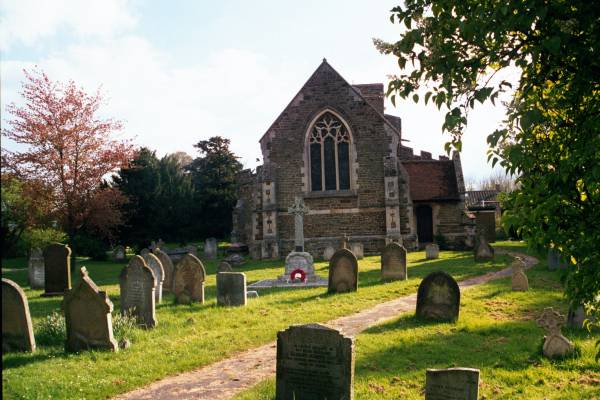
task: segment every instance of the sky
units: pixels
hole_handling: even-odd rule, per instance
[[[350,83],[388,83],[388,75],[400,73],[395,57],[380,54],[371,42],[374,37],[390,41],[399,40],[401,28],[389,22],[389,12],[399,1],[340,0],[336,1],[251,1],[67,0],[1,0],[0,5],[0,118],[3,127],[7,119],[6,104],[22,103],[19,92],[24,76],[22,70],[37,66],[54,80],[65,81],[71,79],[91,93],[100,87],[106,101],[102,115],[123,121],[125,128],[119,137],[133,139],[134,143],[156,150],[159,156],[181,150],[195,157],[198,153],[193,144],[216,135],[230,138],[232,149],[246,168],[254,168],[262,158],[258,141],[324,58]],[[437,155],[444,154],[444,144],[450,138],[441,131],[444,113],[431,105],[416,104],[411,100],[397,101],[395,108],[386,98],[386,113],[402,117],[403,137],[415,151],[425,150]],[[486,156],[486,138],[504,118],[503,106],[484,105],[470,112],[461,158],[466,179],[479,180],[493,174]],[[14,148],[14,144],[2,142],[3,147]]]

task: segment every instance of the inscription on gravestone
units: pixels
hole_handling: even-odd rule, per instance
[[[425,400],[478,400],[479,375],[480,373],[479,369],[465,368],[450,368],[448,369],[427,369],[426,374]]]
[[[157,325],[155,310],[155,299],[156,279],[151,269],[147,266],[142,257],[136,255],[132,258],[127,266],[121,272],[120,279],[121,313],[132,313],[136,318],[139,325],[146,327],[153,327]]]
[[[421,282],[418,289],[416,311],[417,317],[426,319],[450,321],[458,319],[460,302],[460,290],[455,280],[449,275],[441,270],[430,274]]]
[[[384,250],[381,259],[381,275],[382,279],[401,280],[407,279],[406,251],[405,248],[397,243],[392,242],[387,245]]]
[[[339,331],[319,324],[311,324],[299,326],[292,326],[285,330],[278,333],[277,347],[276,400],[292,399],[303,400],[315,399],[344,400],[353,399],[354,355],[353,342],[352,338],[343,336]]]

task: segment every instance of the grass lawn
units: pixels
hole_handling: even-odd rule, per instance
[[[430,272],[440,270],[448,271],[458,280],[505,267],[508,257],[498,257],[495,263],[474,264],[470,253],[443,252],[440,260],[424,261],[424,252],[409,253],[409,281],[382,283],[379,278],[379,257],[367,257],[359,262],[359,292],[332,296],[325,295],[326,288],[294,290],[274,289],[260,292],[261,298],[251,300],[246,308],[222,308],[215,305],[215,279],[216,261],[205,263],[208,276],[206,284],[206,304],[174,305],[172,295],[168,294],[157,308],[158,327],[148,331],[137,329],[131,334],[132,348],[114,353],[93,351],[76,354],[65,354],[62,347],[39,344],[35,354],[13,353],[3,355],[3,397],[8,398],[103,398],[131,390],[167,376],[199,367],[233,355],[237,352],[264,344],[275,339],[276,332],[292,324],[325,321],[364,309],[386,300],[415,292],[421,279]],[[25,259],[3,260],[2,276],[14,280],[24,288],[28,297],[35,331],[44,316],[60,309],[61,298],[41,298],[41,290],[30,290],[26,283]],[[123,265],[107,262],[80,262],[88,268],[91,277],[102,289],[107,291],[118,313],[119,307],[118,275]],[[283,261],[250,261],[238,270],[246,271],[248,282],[275,277],[283,271]],[[359,336],[356,390],[362,394],[361,371],[362,344]],[[321,262],[316,265],[317,273],[327,277],[327,263]],[[387,328],[380,338],[369,339],[375,342],[400,329]],[[560,292],[556,292],[547,301],[557,303],[560,299]],[[554,275],[545,272],[545,278],[551,280]],[[408,320],[399,323],[413,323]],[[534,336],[539,337],[537,329]]]
[[[417,321],[411,313],[403,314],[399,318],[371,328],[356,337],[355,348],[356,359],[354,391],[356,399],[423,399],[426,368],[471,367],[480,369],[480,399],[600,399],[600,365],[594,361],[596,337],[585,331],[563,329],[563,333],[582,351],[580,358],[552,361],[541,357],[540,352],[543,333],[534,320],[544,307],[552,306],[566,313],[566,304],[562,296],[558,272],[549,272],[544,259],[540,264],[527,272],[530,284],[529,292],[511,292],[510,279],[495,280],[464,292],[461,296],[460,320],[456,323],[426,323]],[[274,399],[276,380],[270,379],[237,396],[236,400]]]

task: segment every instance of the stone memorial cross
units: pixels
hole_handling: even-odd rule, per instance
[[[562,335],[561,330],[562,325],[565,323],[565,317],[551,307],[547,307],[536,321],[539,326],[546,330],[548,334],[545,338],[545,341],[543,347],[543,353],[547,358],[561,357],[570,353],[574,350],[574,346],[567,338]]]
[[[295,222],[295,252],[303,252],[304,250],[303,218],[305,214],[309,213],[309,208],[305,206],[302,198],[297,196],[296,195],[293,206],[288,208],[288,212],[294,216]]]

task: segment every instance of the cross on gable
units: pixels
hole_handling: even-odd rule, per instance
[[[565,317],[551,307],[547,307],[536,321],[538,325],[544,329],[551,335],[559,335],[561,334],[560,330],[565,321]]]

